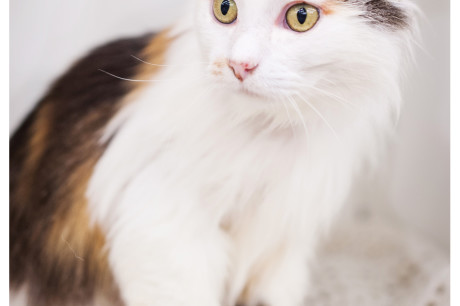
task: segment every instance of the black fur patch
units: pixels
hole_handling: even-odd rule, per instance
[[[390,29],[394,30],[401,29],[405,28],[408,24],[408,18],[404,10],[398,7],[389,1],[385,0],[344,0],[346,1],[363,7],[364,13],[362,16],[368,20],[372,24],[385,26]]]
[[[99,267],[97,262],[102,254],[93,246],[81,247],[80,254],[72,256],[71,244],[67,249],[61,248],[49,249],[50,241],[56,241],[56,228],[65,216],[73,215],[73,197],[75,181],[84,178],[75,178],[75,173],[86,167],[87,160],[96,160],[104,150],[98,143],[99,134],[103,128],[119,109],[121,99],[132,90],[132,84],[115,78],[99,71],[101,69],[126,78],[134,78],[139,69],[140,63],[131,57],[131,55],[142,57],[142,52],[154,36],[150,34],[138,38],[118,40],[96,49],[77,63],[64,75],[55,84],[10,140],[10,285],[12,289],[18,288],[26,282],[29,288],[31,305],[92,305],[96,295],[105,295],[113,306],[121,303],[116,285],[111,278],[111,272],[104,267]],[[92,241],[100,238],[90,236],[92,231],[66,234],[76,239]]]

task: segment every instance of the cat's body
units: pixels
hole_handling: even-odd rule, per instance
[[[306,33],[296,33],[276,24],[288,1],[251,1],[238,1],[238,20],[232,24],[219,24],[212,14],[212,1],[198,1],[196,14],[197,26],[191,27],[191,20],[186,20],[177,27],[158,35],[117,42],[98,49],[71,69],[53,88],[11,140],[11,281],[14,289],[22,289],[34,305],[96,304],[232,306],[238,302],[248,305],[300,305],[308,289],[308,264],[314,254],[316,241],[338,213],[345,199],[355,173],[364,161],[373,162],[383,149],[386,136],[392,129],[399,105],[398,79],[403,51],[409,36],[409,4],[383,1],[313,1],[322,16],[317,25]],[[118,77],[147,82],[129,82]]]

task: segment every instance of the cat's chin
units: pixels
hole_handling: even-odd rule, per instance
[[[257,85],[243,82],[238,84],[235,89],[238,94],[246,97],[251,98],[258,100],[265,100],[269,99],[272,95],[267,91],[260,88]]]
[[[287,91],[286,89],[280,89],[272,88],[268,89],[264,87],[259,86],[256,82],[239,82],[221,83],[220,89],[224,89],[224,92],[230,96],[234,96],[248,100],[256,102],[261,102],[265,104],[271,102],[276,103],[277,101],[276,97],[286,95]]]

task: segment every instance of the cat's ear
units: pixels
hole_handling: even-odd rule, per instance
[[[390,2],[393,6],[398,8],[404,12],[405,20],[404,27],[401,28],[401,30],[408,30],[415,33],[413,34],[418,34],[418,20],[425,17],[421,9],[412,0],[408,0],[400,1],[392,0],[388,2]]]
[[[372,25],[388,31],[409,30],[414,26],[416,16],[419,15],[420,11],[416,5],[410,0],[376,0],[372,1],[358,0],[351,0],[347,1],[343,1],[348,5],[355,6],[362,12],[359,16],[365,18],[368,23]]]

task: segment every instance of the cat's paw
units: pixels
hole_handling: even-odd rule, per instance
[[[299,260],[296,265],[292,257],[292,261],[279,262],[269,267],[257,278],[249,281],[243,293],[240,297],[238,305],[243,306],[299,306],[304,305],[309,286],[309,274],[305,264]]]
[[[252,296],[236,304],[236,306],[300,306],[304,305],[304,300],[305,295],[303,294],[291,295],[285,292],[278,292],[276,293],[272,292],[268,293],[264,294],[260,294]]]

